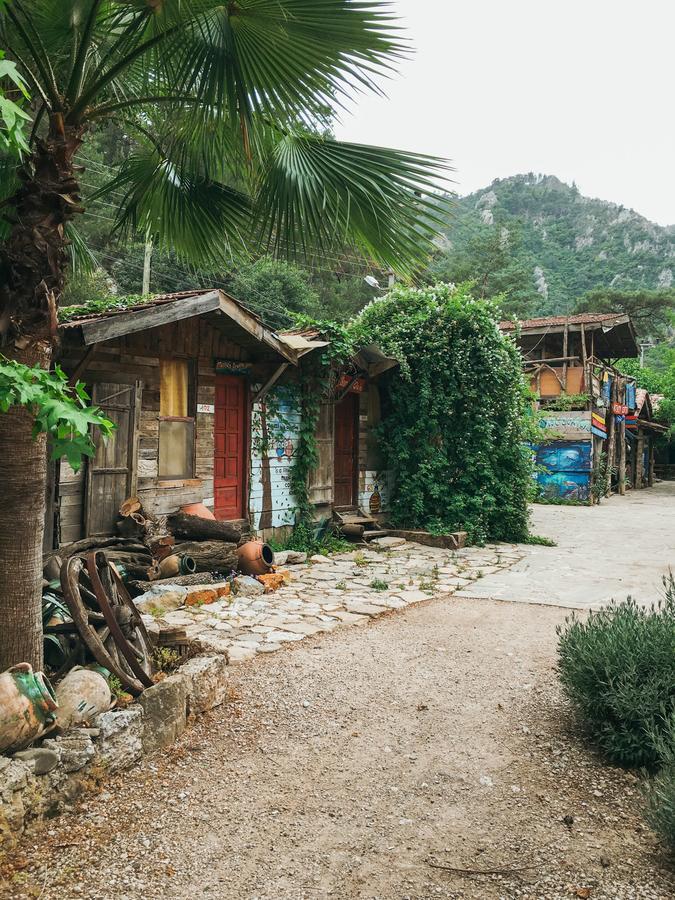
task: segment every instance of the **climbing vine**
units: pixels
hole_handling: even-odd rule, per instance
[[[311,471],[317,467],[319,459],[316,435],[321,405],[334,389],[336,378],[341,368],[355,353],[355,344],[345,327],[333,322],[310,319],[304,316],[297,319],[297,327],[301,329],[312,329],[324,340],[329,342],[327,346],[308,355],[301,366],[300,375],[300,424],[297,447],[295,451],[290,483],[297,508],[296,526],[289,546],[299,549],[306,549],[314,544],[313,507],[310,497],[309,478]]]
[[[514,342],[498,331],[498,308],[493,302],[473,299],[470,285],[437,285],[416,290],[397,285],[387,296],[370,304],[353,323],[351,337],[362,344],[376,343],[389,356],[397,358],[401,366],[385,375],[379,438],[393,476],[391,517],[395,525],[439,531],[467,530],[472,540],[523,540],[528,534],[527,500],[532,489],[532,459],[527,443],[536,424],[531,413],[531,398],[523,383],[520,358]]]

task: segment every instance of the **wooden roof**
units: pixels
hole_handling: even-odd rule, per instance
[[[529,352],[533,339],[536,346],[541,345],[544,338],[562,334],[566,331],[570,333],[592,333],[596,355],[602,358],[635,358],[640,354],[635,333],[630,317],[622,313],[581,313],[576,315],[546,317],[520,321],[502,321],[499,326],[501,330],[507,333],[515,333],[515,338],[523,353]]]
[[[295,365],[298,360],[297,354],[272,331],[266,327],[258,316],[225,292],[219,289],[208,291],[190,291],[156,296],[145,302],[124,308],[115,308],[99,312],[80,315],[60,324],[60,330],[69,334],[78,332],[84,345],[88,346],[123,336],[198,316],[205,316],[208,321],[241,346],[254,349],[262,344],[276,355]]]

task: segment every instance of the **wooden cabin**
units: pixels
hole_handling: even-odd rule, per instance
[[[264,537],[286,537],[296,522],[297,503],[291,492],[291,469],[298,444],[301,418],[299,376],[303,358],[328,346],[318,335],[276,334],[260,318],[221,290],[162,295],[140,305],[73,317],[60,325],[61,346],[58,361],[71,378],[85,382],[93,401],[117,427],[107,443],[95,432],[96,454],[75,473],[64,459],[51,469],[45,540],[47,549],[87,537],[113,534],[118,510],[123,499],[136,494],[149,514],[160,515],[201,502],[220,520],[246,520]],[[320,462],[309,483],[318,518],[332,517],[334,505],[352,506],[361,503],[385,509],[386,475],[380,474],[369,434],[369,423],[377,418],[375,378],[396,361],[386,359],[376,348],[369,348],[352,361],[322,408],[317,434]]]
[[[118,426],[107,444],[96,437],[96,454],[76,474],[63,460],[56,468],[47,525],[50,545],[70,542],[85,536],[112,534],[121,501],[136,494],[150,514],[163,514],[192,503],[203,503],[224,521],[248,518],[251,489],[250,442],[252,410],[274,378],[298,366],[297,355],[252,313],[222,291],[196,291],[157,297],[136,307],[76,317],[60,326],[61,341],[60,362],[64,370],[87,385],[93,402]]]
[[[661,427],[652,420],[650,406],[638,405],[641,393],[637,391],[634,379],[621,373],[614,364],[619,358],[637,358],[639,351],[632,323],[628,315],[611,313],[583,314],[535,319],[519,322],[501,322],[500,329],[514,337],[522,356],[523,371],[535,396],[544,440],[533,448],[540,468],[537,476],[544,498],[584,501],[592,499],[594,481],[603,473],[609,473],[609,486],[624,494],[626,486],[640,488],[653,483],[653,439]],[[652,472],[651,480],[642,476],[645,471]]]

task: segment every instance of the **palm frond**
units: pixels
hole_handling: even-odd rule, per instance
[[[257,191],[256,215],[263,243],[281,255],[297,256],[351,246],[381,265],[407,276],[412,274],[433,250],[433,242],[443,221],[438,205],[438,188],[449,167],[444,161],[414,153],[341,142],[312,134],[284,134],[273,149]]]
[[[98,259],[94,252],[87,242],[83,235],[71,221],[66,227],[66,235],[69,245],[71,272],[75,274],[90,275],[98,268],[100,264]]]
[[[128,229],[152,234],[159,245],[172,249],[196,265],[222,265],[245,253],[248,237],[251,231],[250,202],[246,195],[228,186],[181,167],[155,147],[140,149],[125,161],[116,177],[92,196],[91,200],[116,192],[123,194],[115,227],[119,230]]]

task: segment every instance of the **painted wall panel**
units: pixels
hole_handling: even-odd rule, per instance
[[[544,408],[540,413],[540,417],[538,421],[539,427],[544,431],[559,435],[561,439],[570,440],[589,440],[591,433],[592,415],[590,411],[548,411]]]
[[[556,441],[535,447],[536,463],[540,468],[536,476],[543,498],[586,501],[590,498],[592,459],[592,441]]]
[[[364,512],[372,514],[383,513],[389,511],[391,473],[387,471],[377,471],[367,470],[361,473],[361,489],[359,495],[359,505]]]
[[[290,482],[294,453],[298,443],[300,420],[300,412],[295,390],[286,386],[279,386],[271,390],[262,404],[255,404],[252,417],[251,466],[249,509],[253,527],[257,530],[293,525],[295,521],[296,503],[291,493]],[[262,446],[267,442],[267,452],[262,453]]]

